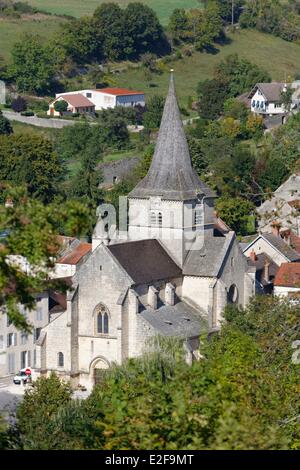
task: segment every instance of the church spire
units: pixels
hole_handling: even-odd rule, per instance
[[[164,199],[177,200],[185,200],[194,199],[200,194],[208,196],[213,196],[212,191],[200,181],[195,171],[193,170],[187,142],[177,101],[174,82],[173,70],[171,70],[169,89],[165,104],[155,151],[150,168],[146,176],[133,190],[128,197],[137,198],[146,198],[152,196],[159,196]]]

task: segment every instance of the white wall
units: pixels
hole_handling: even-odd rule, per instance
[[[266,98],[263,96],[259,90],[257,90],[251,100],[251,111],[255,113],[262,114],[268,114],[272,115],[277,114],[281,114],[285,112],[284,107],[280,105],[277,103],[271,102],[267,102]],[[254,100],[256,104],[258,101],[259,103],[259,107],[253,107],[252,104]],[[263,107],[261,107],[261,102],[263,105]]]
[[[253,249],[257,255],[263,253],[267,254],[277,266],[279,266],[283,263],[285,263],[289,261],[287,258],[274,248],[274,247],[261,237],[259,237],[255,243],[251,244],[244,252],[245,256],[250,257],[250,254]]]
[[[274,286],[274,295],[283,297],[287,297],[289,294],[298,293],[300,292],[300,288],[298,287],[288,287],[278,286]]]

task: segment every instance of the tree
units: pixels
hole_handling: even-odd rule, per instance
[[[198,104],[199,114],[201,118],[206,119],[215,119],[221,112],[223,108],[223,104],[225,100],[228,95],[228,90],[227,85],[215,79],[210,80],[206,80],[199,83],[197,88],[198,98]]]
[[[163,112],[164,104],[164,98],[160,96],[156,95],[155,95],[149,99],[146,106],[146,111],[144,114],[143,118],[144,126],[148,129],[154,129],[159,128]]]
[[[12,62],[8,72],[11,77],[15,80],[17,87],[20,92],[30,92],[41,93],[46,92],[49,88],[55,72],[54,59],[48,46],[44,46],[39,36],[25,34],[20,41],[15,43],[12,52]]]
[[[210,336],[209,342],[203,334],[200,344],[202,359],[188,367],[184,359],[182,341],[175,338],[155,337],[150,342],[142,357],[128,360],[120,366],[114,365],[103,376],[102,383],[95,387],[89,398],[76,403],[64,395],[60,405],[55,392],[47,382],[35,397],[38,406],[27,414],[27,422],[21,421],[20,446],[33,449],[96,449],[108,450],[124,448],[134,450],[154,449],[171,451],[175,449],[222,450],[261,450],[300,449],[299,414],[299,365],[292,362],[292,343],[298,338],[299,324],[299,306],[270,296],[256,296],[245,309],[235,305],[228,306],[223,314],[225,320],[220,332]],[[30,411],[34,400],[26,398],[22,410],[24,416],[27,402]],[[43,419],[47,410],[49,418]]]
[[[87,203],[93,206],[97,206],[102,198],[102,195],[98,185],[102,182],[102,175],[99,169],[96,168],[97,163],[99,163],[101,156],[97,147],[97,142],[94,134],[94,136],[87,144],[84,149],[83,154],[81,157],[81,163],[80,168],[71,183],[71,190],[74,197],[81,199],[86,199]]]
[[[66,287],[60,282],[49,280],[49,269],[53,268],[61,247],[57,235],[61,233],[71,236],[80,236],[86,234],[90,221],[90,214],[86,206],[78,202],[71,201],[62,203],[52,203],[45,206],[39,201],[28,197],[26,190],[22,187],[12,187],[2,181],[1,190],[0,221],[1,240],[0,259],[0,310],[6,312],[14,325],[22,330],[31,331],[31,326],[27,324],[26,316],[19,309],[20,303],[25,309],[32,310],[36,305],[36,295],[50,288],[57,289],[64,291]],[[13,206],[6,207],[4,203],[8,199],[13,200]],[[59,228],[63,228],[63,232],[59,232]],[[17,255],[18,260],[14,261]],[[23,264],[19,262],[23,259]]]
[[[56,413],[71,401],[71,395],[72,393],[70,385],[62,381],[53,373],[48,378],[42,377],[33,383],[32,389],[26,391],[23,399],[17,410],[18,430],[21,439],[23,438],[22,449],[30,449],[32,445],[32,439],[35,440],[36,449],[44,449],[45,437],[44,432],[39,434],[38,430],[46,424],[48,432],[47,438],[51,440],[51,422]],[[30,414],[30,420],[27,418]]]
[[[104,3],[96,9],[94,13],[95,26],[101,34],[103,38],[103,52],[105,57],[110,60],[121,60],[124,56],[124,50],[126,46],[127,36],[125,29],[124,14],[123,10],[115,3]]]
[[[77,64],[84,64],[88,62],[96,61],[100,62],[103,58],[104,50],[103,52],[104,45],[105,31],[102,31],[94,17],[84,17],[65,23],[61,27],[61,32],[57,42],[64,48],[67,57],[71,57]]]
[[[216,207],[219,217],[233,230],[239,235],[249,235],[249,217],[255,208],[253,204],[249,201],[239,197],[235,198],[230,198],[222,197],[217,200]]]
[[[169,46],[162,27],[160,24],[156,14],[150,7],[142,3],[135,2],[133,3],[129,3],[123,14],[125,28],[123,38],[125,45],[125,52],[128,57],[137,57],[146,52],[150,52],[160,54],[165,53],[169,51]]]
[[[9,135],[13,133],[13,129],[11,125],[9,120],[3,116],[1,109],[0,111],[0,136],[3,135]]]
[[[182,40],[185,40],[188,29],[188,17],[184,9],[177,8],[175,9],[174,9],[170,17],[168,26],[168,30],[170,33],[173,41],[176,43]]]
[[[55,111],[60,113],[60,115],[61,115],[67,111],[68,107],[68,103],[64,100],[63,99],[55,102],[54,107]]]
[[[16,134],[18,135],[4,136],[0,137],[0,182],[8,182],[15,185],[26,185],[30,195],[44,202],[50,202],[60,191],[60,183],[63,178],[63,166],[57,154],[53,149],[51,142],[43,137],[33,134]]]
[[[281,93],[280,96],[282,104],[286,112],[290,113],[292,103],[293,89],[289,86],[290,87],[286,87]]]
[[[27,110],[27,102],[24,97],[19,96],[13,100],[11,104],[11,106],[14,111],[19,113]]]

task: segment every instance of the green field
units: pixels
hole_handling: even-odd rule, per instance
[[[109,0],[32,0],[28,0],[28,3],[40,9],[51,13],[72,15],[78,17],[92,14],[97,7],[103,3],[107,3]],[[172,11],[176,8],[190,8],[199,7],[199,0],[139,0],[155,10],[161,22],[165,25],[168,23],[168,19]],[[124,6],[131,2],[129,0],[118,0],[113,3],[117,3],[121,6]]]
[[[34,33],[39,35],[46,41],[58,31],[60,25],[64,20],[61,18],[53,17],[45,15],[38,19],[0,19],[0,54],[5,60],[9,59],[11,50],[15,42],[17,42],[24,33]]]
[[[167,64],[166,68],[166,72],[161,75],[153,74],[150,84],[146,80],[143,70],[130,68],[127,72],[116,75],[117,85],[144,91],[147,97],[158,93],[164,96],[167,91],[169,76],[168,70],[174,67],[177,92],[182,106],[186,106],[188,96],[195,96],[196,87],[198,82],[207,78],[211,78],[215,65],[224,58],[228,54],[236,53],[264,68],[269,72],[274,80],[282,81],[285,79],[285,75],[294,77],[296,73],[300,74],[300,46],[294,43],[287,42],[279,38],[253,30],[239,30],[229,37],[233,40],[230,44],[220,47],[220,51],[215,55],[197,52],[190,57],[186,57],[175,62]]]

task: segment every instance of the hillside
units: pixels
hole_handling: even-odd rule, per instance
[[[92,14],[97,7],[102,3],[107,2],[107,0],[64,0],[63,2],[60,0],[28,0],[28,3],[45,11],[56,14],[66,14],[78,17]],[[199,0],[141,0],[139,0],[155,10],[161,22],[165,25],[168,23],[168,19],[172,11],[176,8],[190,8],[199,7]],[[118,0],[114,2],[117,3],[121,6],[126,6],[131,0]]]
[[[294,77],[296,74],[300,74],[300,46],[294,43],[287,42],[279,38],[253,30],[240,30],[229,36],[231,41],[228,45],[221,46],[218,53],[213,55],[211,54],[196,52],[192,57],[185,57],[167,65],[166,72],[161,75],[153,74],[152,78],[150,83],[146,81],[144,71],[140,69],[129,69],[128,71],[117,76],[116,81],[119,86],[129,86],[134,89],[139,89],[144,90],[147,96],[157,94],[166,95],[169,74],[168,73],[169,68],[174,68],[176,75],[177,92],[182,106],[186,106],[187,102],[188,96],[194,96],[198,81],[212,77],[214,66],[228,54],[236,53],[245,58],[268,70],[274,80],[284,80],[285,75]]]
[[[54,16],[37,14],[30,16],[28,15],[24,16],[20,19],[0,18],[0,54],[5,60],[9,59],[11,50],[15,42],[17,42],[24,33],[34,33],[40,35],[46,42],[59,28],[59,24],[67,20],[63,18]]]

